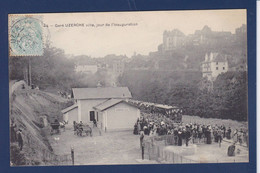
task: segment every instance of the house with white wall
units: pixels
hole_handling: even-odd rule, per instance
[[[73,125],[74,120],[76,122],[78,122],[78,105],[76,104],[73,105],[66,108],[61,111],[63,115],[63,120],[69,124],[69,125]]]
[[[94,74],[98,71],[98,66],[96,65],[75,65],[75,72],[79,73],[83,73]]]
[[[201,68],[202,72],[202,76],[203,78],[205,77],[212,81],[216,79],[219,74],[224,73],[228,71],[228,63],[227,58],[219,53],[213,53],[211,52],[210,54],[206,54],[205,56],[205,60],[202,63]]]
[[[100,87],[96,88],[72,88],[73,93],[73,97],[76,102],[75,106],[72,106],[63,110],[64,114],[64,118],[75,120],[75,118],[77,123],[81,121],[85,124],[89,124],[93,123],[94,119],[96,120],[100,128],[104,130],[113,130],[128,129],[132,129],[138,117],[140,117],[140,110],[136,107],[126,102],[129,99],[133,97],[127,87]],[[70,118],[69,115],[74,116],[74,118]]]
[[[96,114],[98,118],[98,122],[100,122],[100,128],[105,131],[118,130],[124,130],[133,129],[134,124],[135,124],[137,119],[140,118],[140,111],[137,107],[132,104],[129,103],[124,100],[120,99],[110,99],[94,107],[95,111],[96,109]]]

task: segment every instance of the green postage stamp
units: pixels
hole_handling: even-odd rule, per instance
[[[43,37],[42,20],[42,16],[38,15],[9,15],[9,55],[12,56],[41,56],[43,53]]]

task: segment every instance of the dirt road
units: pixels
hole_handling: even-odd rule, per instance
[[[59,135],[55,135],[50,137],[50,141],[55,153],[59,155],[70,154],[71,146],[73,146],[75,154],[75,165],[94,165],[117,164],[146,164],[157,163],[154,161],[150,161],[146,160],[141,162],[141,153],[139,140],[139,136],[132,134],[132,131],[112,132],[103,133],[101,137],[97,129],[93,129],[93,137],[81,137],[74,135],[72,129],[65,129],[67,130]]]

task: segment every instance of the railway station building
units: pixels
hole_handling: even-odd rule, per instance
[[[85,124],[92,124],[94,120],[96,120],[99,128],[103,129],[105,131],[120,130],[124,130],[133,129],[135,123],[138,117],[140,117],[140,111],[138,107],[128,103],[128,99],[132,99],[132,95],[127,87],[100,87],[96,88],[72,88],[73,93],[73,97],[75,100],[75,104],[63,110],[62,111],[65,122],[67,120],[70,125],[74,121],[78,122],[82,121]]]

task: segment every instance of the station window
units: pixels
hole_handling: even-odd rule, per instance
[[[216,70],[218,70],[218,67],[216,67]]]

